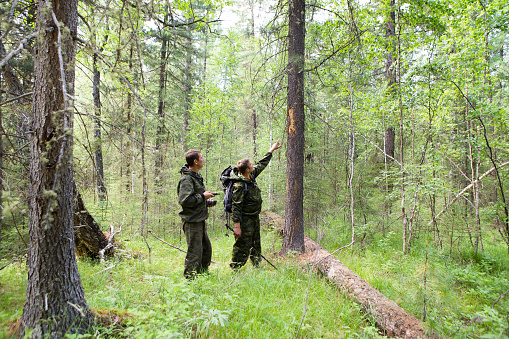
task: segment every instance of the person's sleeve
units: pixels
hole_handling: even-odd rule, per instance
[[[204,202],[204,198],[203,194],[197,193],[194,192],[194,188],[191,178],[185,177],[181,179],[179,186],[178,199],[179,197],[179,204],[183,207],[194,207]]]
[[[251,175],[255,178],[264,170],[269,163],[272,158],[273,154],[271,152],[267,152],[262,159],[260,159],[254,167],[254,169]]]
[[[232,219],[234,223],[237,223],[241,221],[241,216],[243,199],[245,193],[243,187],[243,183],[239,182],[234,184],[232,194]]]

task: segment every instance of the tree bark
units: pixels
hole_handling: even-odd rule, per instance
[[[285,228],[281,252],[285,254],[288,250],[303,252],[304,250],[303,192],[304,150],[304,62],[305,40],[305,0],[289,0],[289,14],[288,85],[287,110],[287,168],[285,218]]]
[[[257,116],[255,108],[251,104],[250,108],[251,112],[252,127],[252,131],[253,151],[253,155],[255,159],[258,158],[257,152],[256,141],[256,136],[258,124],[257,123]]]
[[[31,329],[33,338],[62,338],[66,334],[84,332],[92,322],[91,312],[85,300],[76,261],[73,215],[73,158],[72,149],[73,105],[75,65],[75,45],[73,37],[77,35],[77,0],[55,0],[51,2],[38,1],[37,28],[40,33],[34,67],[35,83],[33,102],[33,132],[30,144],[31,155],[30,164],[30,192],[29,209],[30,213],[27,296],[21,321],[21,331],[22,335]]]
[[[384,141],[384,161],[385,163],[394,161],[393,160],[395,155],[395,133],[393,128],[389,126],[385,132]]]
[[[396,70],[394,66],[395,59],[394,56],[395,49],[396,24],[395,17],[396,19],[395,8],[395,0],[383,0],[388,3],[389,9],[387,19],[385,23],[385,36],[387,40],[386,48],[387,48],[385,68],[385,75],[388,82],[388,92],[395,92],[396,76]]]
[[[126,183],[126,194],[129,195],[134,193],[133,172],[132,166],[134,162],[133,160],[132,139],[133,114],[132,113],[133,108],[132,99],[132,92],[128,90],[126,108],[127,112],[126,131],[127,138],[126,147],[126,151],[125,172],[127,180]],[[132,75],[134,74],[132,59],[133,57],[133,46],[131,43],[130,47],[129,62],[128,61],[129,70],[129,74]]]

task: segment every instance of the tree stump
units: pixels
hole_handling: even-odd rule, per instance
[[[105,248],[108,244],[108,237],[101,230],[99,226],[91,214],[87,210],[80,194],[77,189],[76,185],[74,185],[74,227],[76,250],[77,256],[87,257],[93,259],[99,259],[99,251]],[[114,246],[105,251],[105,256],[112,256],[114,253]]]

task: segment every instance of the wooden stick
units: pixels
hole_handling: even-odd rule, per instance
[[[172,245],[156,236],[151,230],[148,230],[148,234],[149,233],[157,239],[171,247],[180,251],[187,254],[187,252],[181,249],[180,248],[173,245]]]

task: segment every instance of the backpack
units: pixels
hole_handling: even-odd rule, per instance
[[[231,173],[233,169],[229,165],[221,174],[220,181],[221,179],[224,195],[223,203],[224,207],[224,212],[228,213],[232,213],[232,202],[233,186],[236,180],[230,178]],[[244,182],[244,191],[247,192],[248,190],[247,183]]]

